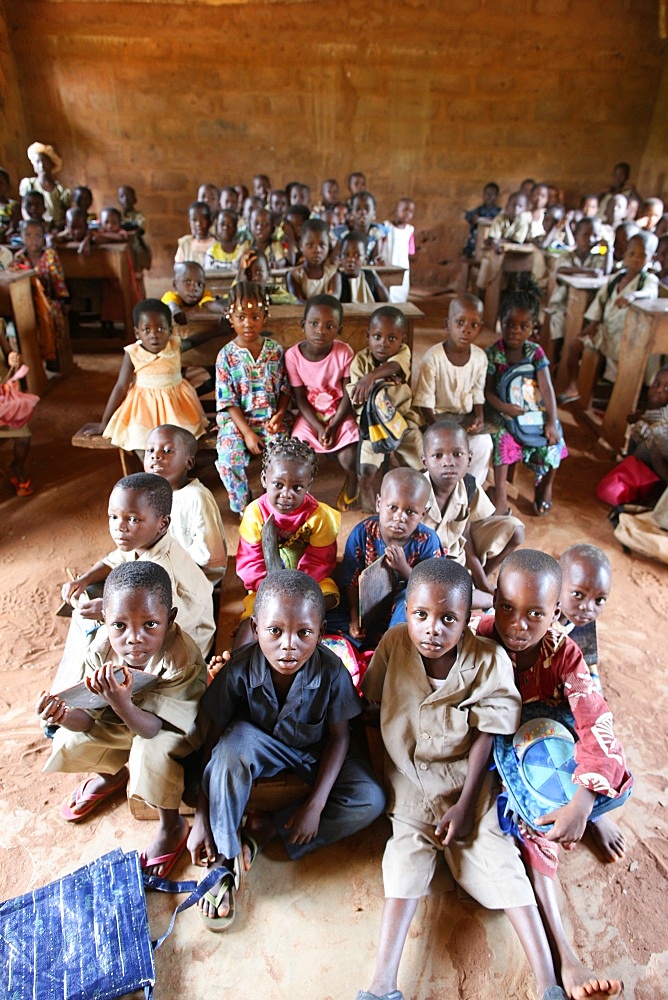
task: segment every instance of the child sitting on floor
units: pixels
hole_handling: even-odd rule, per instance
[[[419,416],[412,410],[411,375],[411,351],[405,342],[406,318],[397,307],[387,305],[376,309],[370,319],[367,334],[367,347],[356,354],[351,364],[348,389],[353,407],[360,421],[372,389],[377,382],[388,382],[387,393],[390,401],[406,422],[406,427],[394,453],[399,463],[417,469],[421,467],[422,440]],[[366,512],[374,512],[377,494],[373,483],[388,453],[374,450],[368,435],[360,427],[360,443],[358,461],[361,508]]]
[[[566,1000],[567,994],[559,986],[541,916],[513,839],[499,830],[496,806],[498,786],[488,766],[495,734],[513,734],[519,722],[520,704],[508,656],[491,642],[474,637],[467,628],[472,598],[471,580],[464,568],[448,560],[430,559],[414,568],[406,593],[407,623],[396,626],[382,638],[363,681],[363,691],[371,703],[380,704],[380,719],[389,788],[388,812],[393,831],[384,851],[383,870],[385,900],[375,968],[369,990],[357,993],[357,1000],[404,1000],[397,987],[399,964],[412,919],[421,896],[454,889],[453,880],[485,908],[505,910],[531,963],[541,1000]]]
[[[624,268],[612,277],[597,293],[584,315],[587,322],[578,337],[571,343],[566,359],[566,364],[569,381],[560,398],[561,404],[579,399],[577,383],[578,363],[584,349],[598,351],[605,360],[604,377],[612,382],[616,380],[620,346],[629,303],[639,299],[656,298],[658,294],[658,278],[648,268],[659,243],[653,234],[639,231],[629,239],[624,259]],[[646,376],[651,381],[659,366],[657,357],[648,364]]]
[[[648,389],[646,409],[636,411],[627,418],[631,428],[629,452],[646,464],[664,481],[668,481],[668,366],[664,366],[658,371],[652,384]]]
[[[407,302],[410,289],[410,260],[415,254],[415,230],[413,224],[415,209],[415,202],[410,198],[401,198],[397,204],[393,220],[387,220],[384,224],[386,231],[386,261],[388,265],[401,267],[405,269],[401,284],[393,285],[388,288],[390,302]]]
[[[341,514],[318,500],[308,491],[317,473],[317,457],[311,446],[295,438],[281,438],[268,444],[263,452],[261,481],[266,492],[247,506],[241,519],[235,569],[248,592],[244,600],[242,622],[248,622],[253,612],[256,591],[262,579],[274,569],[297,569],[306,573],[319,584],[324,596],[326,609],[334,608],[339,600],[339,592],[333,578],[337,554],[337,536],[340,528]],[[240,628],[235,641],[235,647],[252,640],[249,628]]]
[[[565,721],[558,709],[570,710],[570,727],[574,734],[576,767],[571,779],[578,787],[569,803],[543,816],[532,829],[519,819],[517,830],[523,855],[559,962],[562,983],[569,997],[618,995],[621,985],[617,980],[600,979],[580,962],[567,937],[562,923],[555,887],[560,843],[572,847],[583,837],[597,793],[624,802],[634,782],[626,767],[623,748],[614,733],[610,709],[596,689],[578,645],[553,625],[559,617],[562,576],[558,561],[534,549],[519,549],[509,556],[500,568],[494,603],[495,615],[481,618],[476,629],[479,636],[493,638],[510,654],[523,704],[522,720],[545,716]],[[554,824],[547,833],[539,829],[544,825]]]
[[[343,307],[337,299],[329,295],[315,295],[306,304],[302,326],[306,339],[288,349],[284,360],[299,412],[291,435],[306,441],[319,453],[334,453],[347,476],[337,499],[337,508],[341,511],[351,510],[358,500],[357,449],[359,434],[347,389],[353,352],[349,345],[337,339],[343,325]]]
[[[303,572],[282,569],[267,576],[259,585],[253,615],[254,642],[237,650],[218,673],[202,698],[201,713],[209,724],[204,773],[198,805],[188,845],[194,865],[225,864],[230,872],[204,896],[200,908],[202,919],[211,931],[225,931],[235,919],[235,895],[244,872],[249,870],[258,851],[279,836],[292,861],[365,828],[380,815],[386,799],[363,753],[350,747],[349,721],[360,714],[361,704],[349,674],[338,658],[318,642],[325,625],[324,597],[318,584]],[[273,812],[250,811],[242,832],[242,818],[247,809],[253,780],[261,775],[268,778],[288,769],[311,786],[308,796]]]
[[[212,218],[210,208],[207,202],[195,201],[189,205],[188,214],[190,233],[178,239],[177,251],[174,258],[175,262],[194,261],[201,265],[207,252],[216,242],[215,236],[210,234]]]
[[[174,604],[178,611],[182,629],[195,641],[204,656],[208,655],[213,642],[215,628],[212,603],[212,585],[191,557],[169,533],[170,516],[172,505],[172,489],[165,478],[153,474],[137,473],[123,478],[117,482],[110,495],[108,506],[109,531],[116,548],[87,571],[62,586],[62,598],[74,608],[71,622],[79,628],[71,628],[63,660],[67,665],[67,676],[74,677],[69,683],[75,683],[81,678],[81,667],[86,651],[81,655],[83,633],[90,637],[101,617],[102,603],[99,598],[86,596],[87,587],[103,582],[114,568],[124,562],[149,561],[163,566],[171,579]]]
[[[216,363],[216,401],[218,430],[216,467],[228,494],[231,511],[241,514],[251,498],[246,469],[252,455],[259,455],[267,443],[289,431],[288,408],[291,396],[282,347],[263,331],[269,310],[263,286],[250,282],[240,282],[230,289],[227,317],[235,333],[235,338],[220,350]]]
[[[341,286],[336,264],[328,260],[330,247],[327,222],[317,219],[309,219],[303,224],[299,242],[303,259],[303,263],[287,272],[287,283],[288,291],[295,295],[300,302],[305,302],[315,295],[330,294],[339,297]]]
[[[197,448],[196,438],[189,431],[174,425],[166,424],[154,428],[148,437],[144,459],[145,472],[163,476],[173,489],[171,517],[169,528],[170,535],[174,538],[200,567],[214,586],[222,580],[227,566],[227,548],[221,514],[213,494],[196,478],[188,480],[188,472],[194,467]]]
[[[346,542],[344,557],[337,576],[341,594],[340,606],[328,614],[328,631],[346,633],[355,644],[373,649],[380,638],[392,625],[406,621],[406,586],[415,565],[427,559],[446,556],[437,534],[422,521],[429,495],[429,484],[417,470],[407,468],[391,469],[383,478],[376,504],[377,514],[361,521],[351,531]],[[381,558],[390,572],[391,585],[383,603],[374,608],[373,627],[369,628],[369,621],[362,624],[360,619],[359,578],[364,569]]]
[[[191,431],[198,438],[207,428],[207,421],[196,393],[190,384],[181,377],[181,340],[172,334],[172,318],[168,306],[155,299],[146,299],[133,309],[136,342],[124,348],[124,356],[116,384],[110,395],[100,425],[90,425],[86,432],[90,435],[103,434],[117,447],[130,451],[135,450],[143,453],[149,433],[154,427],[164,423],[172,423]]]
[[[340,290],[338,296],[341,302],[356,302],[361,303],[374,302],[387,302],[389,298],[387,289],[381,280],[375,272],[362,266],[366,258],[367,237],[362,233],[351,231],[342,239],[338,269],[340,282]]]
[[[524,538],[524,524],[512,515],[495,515],[494,506],[469,471],[471,456],[468,434],[462,426],[451,420],[438,420],[424,431],[422,459],[426,470],[424,474],[431,487],[431,492],[423,522],[436,530],[448,557],[467,567],[473,579],[473,603],[475,608],[488,609],[492,605],[494,586],[491,577],[508,555],[521,544]]]
[[[568,455],[557,416],[556,401],[548,367],[549,363],[544,351],[531,337],[538,325],[539,301],[531,292],[517,291],[507,295],[501,309],[502,338],[487,349],[488,371],[485,395],[488,402],[498,412],[501,421],[497,430],[492,433],[495,492],[495,509],[497,514],[508,514],[507,497],[508,467],[520,460],[535,473],[533,512],[538,516],[548,515],[552,508],[552,492],[554,479],[562,459]],[[543,435],[545,443],[523,443],[526,439],[518,440],[521,432],[512,422],[515,417],[521,416],[528,410],[519,403],[503,401],[498,394],[503,373],[522,362],[527,362],[529,373],[523,379],[522,402],[526,402],[531,409],[542,408],[545,412]]]
[[[427,349],[420,367],[414,402],[428,426],[441,417],[447,417],[461,423],[468,431],[472,459],[470,471],[479,485],[484,485],[492,452],[492,441],[489,433],[485,432],[483,411],[487,362],[485,352],[474,343],[483,328],[483,308],[480,300],[471,294],[458,294],[451,300],[444,327],[447,332],[446,340]]]
[[[167,877],[183,852],[189,832],[188,823],[179,813],[185,777],[180,760],[203,743],[196,724],[199,702],[206,685],[206,666],[196,645],[175,620],[178,611],[172,604],[172,585],[165,569],[151,561],[121,564],[110,573],[105,583],[102,613],[105,621],[91,646],[84,667],[87,689],[104,699],[104,707],[93,709],[72,708],[57,694],[40,693],[36,712],[45,723],[58,726],[44,772],[98,772],[81,783],[61,804],[60,815],[68,822],[80,821],[128,785],[128,796],[135,796],[158,808],[159,824],[153,840],[140,856],[141,867],[150,875]],[[133,696],[134,674],[147,673],[158,679],[155,685]],[[120,665],[122,677],[114,672]]]

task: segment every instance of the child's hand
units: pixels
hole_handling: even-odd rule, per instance
[[[535,826],[539,827],[550,823],[554,823],[553,829],[544,833],[546,839],[565,845],[563,846],[573,845],[582,839],[594,802],[594,793],[580,787],[571,801],[567,804],[537,820]]]
[[[481,432],[484,428],[484,418],[479,418],[474,420],[466,429],[468,434],[476,434]]]
[[[260,455],[263,449],[263,443],[256,433],[249,429],[249,431],[244,434],[244,442],[249,452],[254,455]]]
[[[61,592],[62,600],[73,606],[78,606],[78,598],[85,592],[85,586],[77,579],[66,582],[62,585]]]
[[[643,411],[637,410],[629,414],[627,418],[627,423],[634,424],[640,420],[644,417]]]
[[[515,404],[505,403],[501,405],[504,408],[499,407],[500,411],[505,415],[511,417],[517,417],[523,415],[526,411],[520,406]]]
[[[619,308],[624,308],[633,302],[635,297],[633,293],[631,293],[627,296],[620,296],[613,304],[614,307]]]
[[[371,726],[378,729],[380,725],[380,703],[376,702],[370,702],[364,695],[362,698],[363,707],[361,715],[359,717],[364,724]]]
[[[88,437],[96,436],[101,435],[104,429],[104,425],[91,423],[83,430],[83,436]]]
[[[308,800],[298,807],[285,823],[285,827],[293,831],[288,839],[290,843],[297,845],[307,844],[314,838],[318,831],[321,814],[321,810],[312,804]]]
[[[231,652],[226,650],[222,654],[213,656],[209,662],[207,669],[207,685],[209,685],[224,666],[231,659]]]
[[[549,445],[557,444],[559,440],[559,430],[556,421],[552,420],[548,420],[545,424],[545,434]]]
[[[218,853],[207,815],[198,808],[187,841],[187,849],[190,853],[192,862],[195,866],[205,867],[213,864],[218,857]]]
[[[272,434],[277,434],[281,429],[283,425],[283,415],[276,413],[270,419],[266,421],[265,426],[268,432]]]
[[[320,433],[319,438],[321,445],[325,448],[331,448],[335,441],[336,435],[336,429],[332,428],[330,424],[324,426],[322,431]]]
[[[377,266],[384,266],[386,262],[383,255],[376,255],[376,256],[373,261],[373,264]]]
[[[406,558],[403,547],[397,544],[392,544],[386,548],[384,555],[384,561],[389,568],[394,570],[405,579],[409,578],[411,570]]]
[[[62,725],[68,710],[66,703],[57,696],[41,690],[38,700],[36,711],[40,718],[45,722],[49,724]]]
[[[473,815],[458,803],[448,809],[439,822],[435,829],[435,835],[446,846],[455,840],[463,840],[469,837],[473,828]]]
[[[351,619],[349,626],[349,632],[352,637],[356,639],[361,639],[365,637],[365,631],[362,627],[358,619],[353,620]]]
[[[91,600],[84,598],[78,601],[75,606],[81,616],[87,620],[98,621],[102,621],[103,601],[102,597]]]
[[[123,664],[121,668],[123,672],[123,681],[119,684],[114,673],[116,667],[112,662],[108,662],[95,671],[92,677],[88,676],[84,677],[85,683],[89,690],[101,696],[112,708],[120,707],[121,709],[130,703],[133,685],[133,678],[127,667]]]
[[[368,373],[359,379],[352,388],[350,395],[352,404],[359,405],[365,404],[376,379],[373,373]]]
[[[7,358],[7,363],[10,368],[17,368],[21,366],[22,362],[22,357],[18,352],[14,351],[10,351]]]
[[[188,317],[185,312],[181,310],[182,311],[175,312],[172,317],[174,322],[179,325],[188,325]]]

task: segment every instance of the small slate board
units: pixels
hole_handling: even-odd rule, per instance
[[[393,572],[385,562],[384,557],[380,557],[362,571],[359,578],[359,606],[360,624],[365,630],[371,625],[373,616],[391,600],[393,589]]]
[[[101,696],[89,690],[83,680],[75,685],[60,692],[55,692],[69,707],[90,710],[106,707],[107,703]],[[133,678],[133,696],[157,685],[159,679],[157,676],[128,668]],[[114,671],[114,675],[118,682],[123,682],[123,668],[119,665]]]

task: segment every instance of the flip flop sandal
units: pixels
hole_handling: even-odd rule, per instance
[[[558,397],[558,403],[563,406],[568,405],[579,400],[581,397],[579,393],[569,395],[561,393]]]
[[[204,913],[200,907],[198,911],[202,921],[209,930],[215,933],[222,932],[229,929],[236,918],[236,905],[235,894],[239,887],[239,882],[236,871],[228,869],[221,881],[219,889],[215,895],[210,891],[206,892],[202,898],[211,906],[217,910],[221,904],[226,893],[229,893],[229,910],[227,915],[211,917]],[[237,860],[235,858],[235,869]]]
[[[33,491],[30,478],[29,478],[22,482],[18,479],[17,475],[10,478],[10,483],[14,488],[17,496],[22,497],[32,495]]]
[[[126,782],[100,793],[86,793],[85,788],[94,778],[88,778],[83,782],[61,803],[60,812],[62,818],[69,822],[75,822],[84,818],[92,812],[105,800],[116,794],[125,787]],[[74,806],[83,806],[75,812]]]
[[[259,846],[255,838],[249,833],[244,831],[241,836],[242,847],[247,846],[250,852],[250,860],[248,864],[248,868],[244,870],[249,872],[259,852]],[[245,864],[243,860],[243,849],[240,856],[245,869]]]
[[[404,1000],[403,995],[400,991],[395,990],[385,994],[381,997],[367,991],[358,991],[356,998],[356,1000]],[[553,1000],[557,1000],[556,996]]]
[[[143,869],[151,868],[162,864],[164,870],[156,877],[163,878],[167,878],[184,851],[190,831],[189,826],[182,840],[174,851],[163,855],[150,858],[147,858],[145,852],[140,852],[140,864]]]
[[[535,500],[533,505],[534,513],[539,517],[548,515],[552,509],[552,503],[544,500],[545,499]]]
[[[347,478],[337,498],[336,505],[339,512],[346,512],[352,510],[359,499],[359,491],[351,498],[349,498],[346,491],[348,483]]]

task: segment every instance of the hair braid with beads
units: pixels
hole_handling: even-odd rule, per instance
[[[315,478],[318,467],[317,455],[312,447],[307,443],[295,438],[280,438],[267,444],[262,453],[262,471],[266,475],[272,461],[276,458],[283,458],[301,463],[310,468],[311,481]]]

